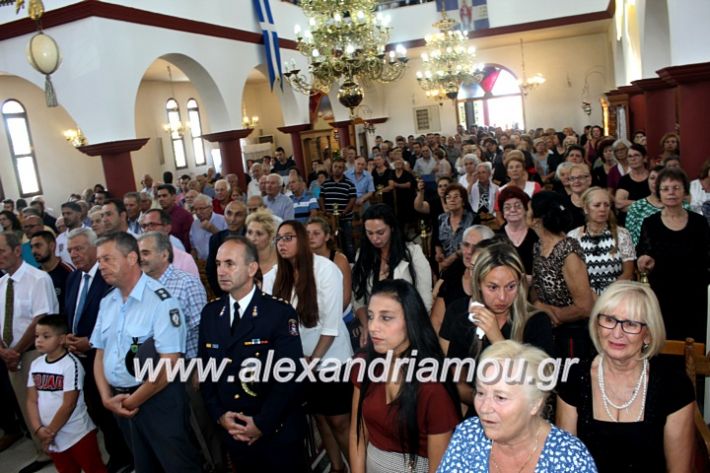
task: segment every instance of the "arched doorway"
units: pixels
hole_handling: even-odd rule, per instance
[[[488,63],[484,68],[484,77],[479,83],[461,85],[457,99],[457,122],[469,129],[472,125],[500,127],[504,129],[516,128],[524,129],[523,97],[516,76],[508,69],[502,66]]]

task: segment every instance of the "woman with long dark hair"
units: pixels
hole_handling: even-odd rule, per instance
[[[292,303],[298,315],[300,335],[304,354],[308,359],[335,359],[344,364],[352,355],[348,331],[342,318],[343,277],[336,264],[321,256],[312,253],[305,227],[299,221],[287,220],[280,225],[275,238],[278,258],[277,270],[274,276],[267,274],[264,278],[263,291]],[[338,446],[347,459],[350,404],[348,400],[352,393],[352,385],[348,382],[324,382],[320,380],[308,384],[306,391],[307,410],[315,416],[325,442],[332,452],[331,461],[335,470],[344,468]]]
[[[433,360],[442,368],[443,355],[422,300],[416,288],[405,280],[384,280],[374,284],[368,307],[368,329],[370,337],[362,364],[356,365],[361,369],[353,371],[352,377],[356,386],[352,401],[352,415],[350,432],[351,472],[356,473],[435,472],[459,418],[457,393],[453,382],[437,382],[440,373],[428,377],[433,381],[421,382],[417,375],[405,379],[408,366],[400,361],[414,364],[415,374],[423,360]],[[394,362],[376,371],[387,352],[392,353]],[[370,371],[376,372],[378,380],[370,379]]]
[[[361,239],[361,246],[352,273],[355,314],[364,328],[367,324],[367,316],[366,307],[369,302],[372,286],[378,281],[386,279],[404,279],[414,284],[423,300],[427,314],[432,307],[432,280],[430,266],[420,246],[406,243],[392,209],[384,204],[377,204],[367,208],[362,218],[366,238]],[[366,334],[363,329],[360,342],[362,347],[366,342]]]

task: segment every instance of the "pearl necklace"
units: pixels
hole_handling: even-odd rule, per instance
[[[618,419],[613,416],[609,407],[610,406],[618,410],[627,409],[633,404],[640,392],[642,392],[642,398],[640,410],[636,422],[640,421],[645,409],[646,396],[647,392],[647,383],[648,359],[643,359],[643,367],[637,383],[629,400],[619,405],[613,403],[606,394],[604,376],[604,355],[601,353],[598,371],[598,384],[602,399],[603,406],[609,418],[618,423]]]
[[[517,473],[521,473],[530,461],[537,450],[539,445],[539,435],[543,425],[544,425],[544,421],[538,428],[535,437],[535,444],[525,461],[521,466]],[[493,453],[493,448],[496,442],[492,441],[491,444],[491,448],[490,459],[497,472],[501,473],[502,471],[500,467],[495,460]]]

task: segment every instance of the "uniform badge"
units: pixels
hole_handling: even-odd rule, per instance
[[[298,330],[298,322],[294,319],[289,319],[288,322],[288,331],[289,335],[293,336],[297,336],[299,335]]]
[[[180,314],[179,309],[171,309],[169,312],[171,322],[174,327],[179,327],[180,325]]]
[[[244,392],[250,396],[255,397],[257,397],[257,393],[252,390],[246,382],[241,382],[241,386]]]
[[[256,304],[253,308],[252,315],[252,317],[257,317],[258,315],[257,307]]]
[[[223,306],[221,310],[218,315],[220,317],[222,317],[223,316],[225,312],[226,306]]]
[[[154,291],[157,296],[162,300],[165,300],[171,297],[171,296],[168,291],[164,288],[159,288]]]

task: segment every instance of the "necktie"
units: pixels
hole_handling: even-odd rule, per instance
[[[78,304],[74,315],[73,328],[73,333],[76,333],[78,325],[87,297],[90,284],[90,275],[84,272],[83,279],[83,287],[80,296]]]
[[[234,302],[233,307],[233,318],[231,328],[231,335],[234,335],[239,324],[240,320],[240,315],[239,310],[240,308],[238,302]]]
[[[14,283],[13,279],[8,277],[5,299],[5,313],[2,337],[3,342],[6,347],[10,347],[13,339],[13,327],[14,305]]]

